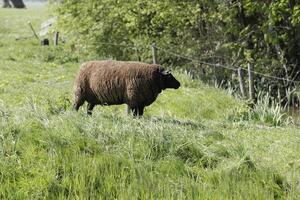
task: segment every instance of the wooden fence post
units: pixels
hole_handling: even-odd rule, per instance
[[[253,74],[253,65],[249,63],[248,64],[248,72],[249,88],[249,97],[251,101],[253,101],[255,96],[253,95],[255,95],[254,90]]]
[[[29,25],[35,37],[39,40],[39,38],[37,34],[30,21],[28,21],[28,25]]]
[[[152,45],[152,52],[153,60],[153,64],[157,64],[157,50],[156,45],[154,42]]]
[[[241,67],[239,67],[238,70],[238,77],[240,89],[242,97],[243,98],[245,98],[245,90],[243,78],[243,72]]]
[[[54,34],[54,46],[57,46],[58,44],[59,36],[59,32],[56,31]]]

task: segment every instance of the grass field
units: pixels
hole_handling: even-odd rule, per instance
[[[183,85],[179,90],[168,90],[163,92],[155,103],[147,108],[144,118],[136,119],[124,114],[125,106],[96,107],[93,117],[87,117],[83,108],[77,113],[71,109],[74,78],[81,62],[85,59],[63,47],[41,47],[35,38],[21,39],[32,35],[27,23],[30,19],[35,28],[48,17],[44,7],[34,7],[24,10],[0,9],[0,186],[0,199],[217,199],[300,199],[300,127],[283,122],[280,126],[274,126],[272,115],[269,111],[253,113],[247,109],[244,102],[230,96],[228,92],[210,87],[183,74],[174,72]],[[260,114],[267,114],[263,120]]]

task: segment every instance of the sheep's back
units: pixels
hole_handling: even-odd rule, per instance
[[[127,103],[132,105],[130,106],[135,106],[138,104],[146,104],[148,105],[153,102],[156,98],[158,94],[157,84],[155,78],[154,73],[159,66],[147,64],[139,62],[107,61],[91,61],[84,64],[82,68],[81,67],[81,72],[85,78],[84,79],[88,86],[90,101],[94,101],[94,103],[101,104],[118,104]]]

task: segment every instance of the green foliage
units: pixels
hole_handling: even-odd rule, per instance
[[[299,80],[299,43],[300,39],[299,28],[299,5],[294,1],[281,0],[277,1],[242,0],[228,1],[173,1],[169,0],[161,1],[149,1],[137,0],[131,1],[93,0],[85,1],[66,0],[57,6],[56,11],[59,18],[58,27],[68,36],[68,41],[82,54],[126,60],[141,60],[151,62],[150,45],[155,41],[158,46],[198,59],[213,63],[220,63],[226,65],[246,66],[249,62],[253,63],[256,71],[275,76]],[[159,63],[191,68],[197,68],[200,66],[183,59],[159,50]],[[276,87],[272,80],[267,79],[260,89],[267,91],[269,86]],[[280,87],[281,91],[294,84],[282,82]],[[231,72],[220,75],[223,80],[231,79]],[[206,70],[207,76],[213,76],[213,70]],[[259,82],[260,76],[256,76]]]
[[[80,1],[66,0],[56,9],[60,20],[59,27],[63,28],[68,33],[69,39],[83,51],[87,51],[108,57],[113,57],[119,59],[137,59],[136,50],[127,47],[127,45],[136,47],[140,56],[144,59],[148,59],[150,55],[150,44],[156,42],[160,45],[180,45],[176,48],[185,45],[186,47],[194,45],[197,33],[195,26],[198,23],[197,18],[200,12],[200,5],[195,2],[186,3],[184,2],[166,1],[146,2],[141,0],[129,1],[121,1],[113,2],[108,0],[98,1]],[[110,43],[120,44],[122,48],[109,44]]]

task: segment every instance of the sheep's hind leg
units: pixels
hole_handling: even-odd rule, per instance
[[[87,106],[87,115],[91,116],[92,115],[92,111],[95,106],[95,104],[88,103]]]
[[[73,105],[74,110],[78,111],[81,106],[83,105],[84,101],[85,100],[80,99],[76,99],[74,104]]]

